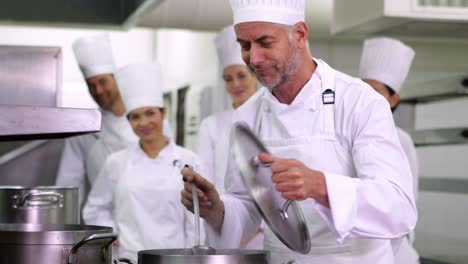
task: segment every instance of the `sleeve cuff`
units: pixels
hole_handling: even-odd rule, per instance
[[[318,203],[315,203],[315,207],[317,211],[335,234],[337,237],[337,242],[342,243],[345,238],[349,236],[350,232],[354,225],[354,220],[356,213],[356,192],[357,188],[355,179],[349,177],[331,173],[324,172],[325,177],[330,208],[325,207]]]

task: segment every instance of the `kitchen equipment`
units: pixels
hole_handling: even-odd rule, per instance
[[[189,248],[187,249],[172,249],[150,250],[146,250],[138,252],[138,264],[178,264],[182,263],[199,264],[209,264],[213,263],[220,264],[266,264],[270,263],[269,251],[259,250],[226,249],[216,249],[216,254],[200,255],[193,255],[193,250]]]
[[[271,164],[264,164],[258,159],[258,155],[263,152],[269,153],[266,148],[245,123],[241,122],[236,122],[233,127],[232,149],[234,153],[236,162],[246,185],[255,204],[264,221],[283,244],[294,251],[305,254],[311,250],[310,237],[307,225],[301,209],[297,202],[283,199],[278,191],[276,191],[275,186],[271,180],[272,173],[269,167]]]
[[[199,203],[196,184],[193,181],[192,186],[192,193],[194,212],[195,234],[195,244],[192,250],[193,255],[208,255],[213,254],[216,252],[214,248],[209,247],[205,245],[201,245],[200,240],[200,216]],[[187,165],[188,168],[193,171],[193,167],[189,165]]]
[[[226,249],[215,249],[204,245],[200,245],[199,212],[199,204],[196,184],[192,183],[192,192],[195,220],[195,244],[193,248],[177,249],[144,250],[138,252],[138,264],[177,264],[181,263],[202,264],[208,264],[212,263],[221,264],[268,264],[270,257],[268,251],[258,250]],[[114,261],[115,264],[122,263],[133,263],[127,259],[119,259],[118,261]],[[185,165],[191,170],[193,170],[193,166]]]
[[[20,223],[43,224],[79,224],[78,189],[71,187],[40,186],[36,187],[8,186],[0,186],[0,223]]]
[[[0,263],[31,264],[111,264],[112,247],[110,245],[116,240],[117,235],[112,232],[112,228],[108,227],[77,225],[51,225],[29,224],[0,224]]]

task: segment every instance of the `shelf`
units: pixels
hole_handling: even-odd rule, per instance
[[[413,131],[411,134],[413,140],[416,146],[446,145],[447,144],[468,144],[468,127],[464,127],[462,128],[453,128],[441,129],[423,130]]]

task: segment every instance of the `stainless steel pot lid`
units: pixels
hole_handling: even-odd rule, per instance
[[[304,254],[308,253],[310,249],[310,237],[307,225],[301,209],[297,202],[285,200],[275,188],[275,186],[271,180],[272,173],[268,164],[262,164],[257,157],[261,152],[270,153],[258,138],[257,138],[246,124],[242,122],[236,122],[233,127],[233,139],[232,144],[235,159],[245,183],[258,210],[266,223],[279,240],[292,250]]]

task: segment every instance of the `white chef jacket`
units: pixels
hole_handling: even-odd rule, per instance
[[[224,184],[224,180],[227,170],[227,166],[230,130],[232,122],[232,117],[234,109],[230,109],[216,113],[204,119],[201,123],[199,131],[198,154],[205,170],[206,176],[214,180],[213,183],[220,194],[223,194],[225,189]]]
[[[408,159],[412,174],[413,184],[413,189],[415,198],[417,201],[418,193],[419,166],[415,145],[413,141],[408,133],[401,129],[402,128],[397,127],[398,136],[403,149]],[[403,263],[408,264],[415,264],[419,263],[419,256],[413,246],[414,238],[414,231],[408,237],[408,238],[403,240],[399,248],[397,249],[395,257],[395,264]]]
[[[192,152],[176,145],[171,139],[168,143],[154,159],[147,156],[138,144],[110,155],[105,164],[91,191],[83,212],[83,216],[86,224],[110,226],[119,234],[119,241],[118,256],[136,260],[138,251],[148,249],[159,249],[193,247],[194,243],[194,215],[187,210],[181,203],[181,192],[183,185],[181,170],[181,166],[188,164],[193,166],[195,171],[202,173],[198,157]]]
[[[402,147],[408,159],[412,174],[413,178],[413,187],[414,195],[417,201],[418,193],[418,189],[419,169],[419,165],[415,145],[409,134],[403,130],[401,128],[397,127],[398,136]]]
[[[110,153],[117,151],[138,140],[125,116],[118,117],[107,111],[100,109],[102,116],[101,132],[93,134],[78,136],[66,139],[59,167],[56,181],[56,185],[61,186],[79,187],[79,201],[80,209],[83,205],[89,192],[89,185],[93,183],[103,165],[105,160]]]
[[[299,202],[308,224],[312,247],[311,252],[307,255],[300,255],[284,247],[267,228],[265,232],[265,249],[271,248],[273,263],[282,263],[294,258],[297,263],[324,263],[335,264],[354,263],[377,264],[394,262],[393,250],[390,239],[403,237],[414,229],[417,217],[409,165],[399,142],[392,115],[387,102],[378,94],[360,80],[336,71],[320,60],[315,60],[318,65],[313,75],[290,105],[282,104],[264,87],[235,111],[233,120],[239,120],[247,123],[262,140],[268,142],[267,147],[273,155],[280,153],[281,157],[289,154],[302,161],[309,167],[323,172],[326,180],[330,208],[325,207],[311,199]],[[207,225],[207,237],[220,247],[228,247],[239,242],[242,236],[255,230],[262,220],[250,198],[235,163],[230,161],[226,180],[227,193],[224,197],[225,213],[221,234],[217,234],[211,227]],[[327,89],[335,90],[334,104],[324,105],[322,92]],[[340,167],[346,167],[350,175],[338,173]],[[280,152],[281,148],[276,148],[275,144],[281,147],[288,147],[287,152]],[[320,161],[307,160],[309,154]],[[308,139],[314,143],[307,146]]]
[[[204,119],[201,123],[199,133],[198,154],[206,174],[202,176],[211,178],[218,192],[222,195],[225,193],[225,176],[227,172],[229,149],[229,145],[230,131],[234,109],[230,109],[216,113]],[[250,249],[263,249],[263,232],[260,232],[248,242],[245,248]]]
[[[98,175],[105,161],[110,154],[138,142],[138,138],[134,133],[126,117],[124,116],[116,116],[110,112],[100,109],[102,116],[101,132],[93,134],[89,134],[66,139],[59,167],[56,181],[56,185],[61,186],[79,187],[79,205],[81,209],[84,204],[89,192],[90,187]],[[172,139],[171,131],[167,120],[165,120],[163,134]]]

